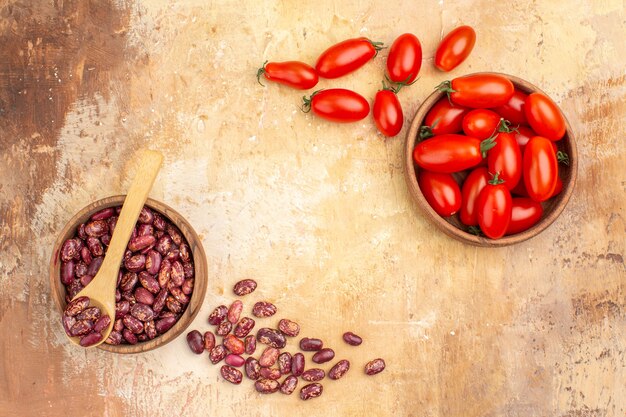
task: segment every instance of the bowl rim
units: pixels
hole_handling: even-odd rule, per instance
[[[194,288],[189,303],[176,323],[169,330],[153,339],[138,343],[134,345],[111,345],[103,343],[96,348],[109,352],[127,354],[146,352],[165,345],[175,339],[187,329],[199,312],[205,298],[208,282],[207,258],[200,238],[187,220],[167,204],[148,198],[145,203],[149,208],[163,215],[179,228],[186,240],[193,254],[194,272]],[[61,247],[64,241],[72,236],[76,227],[87,220],[94,213],[105,208],[122,205],[127,195],[114,195],[97,200],[84,207],[69,219],[58,234],[53,246],[49,267],[49,274],[51,289],[55,303],[61,316],[66,305],[65,298],[65,287],[60,281],[60,263],[59,255]]]
[[[563,141],[569,149],[570,164],[568,170],[567,181],[563,180],[563,189],[552,211],[542,218],[536,225],[525,231],[493,240],[486,237],[474,235],[458,228],[437,214],[427,202],[421,191],[417,181],[417,173],[412,156],[414,147],[417,140],[419,129],[427,113],[436,102],[447,93],[439,91],[433,91],[420,105],[417,110],[405,139],[404,160],[404,170],[406,183],[413,200],[421,209],[429,221],[437,226],[447,235],[461,241],[472,245],[486,247],[502,247],[522,242],[536,236],[552,224],[560,215],[569,201],[574,189],[577,177],[578,165],[578,156],[575,138],[570,123],[558,105],[560,111],[564,118],[566,126],[565,136],[558,142]],[[458,76],[453,78],[478,75],[496,75],[505,77],[511,81],[517,89],[527,94],[538,92],[550,97],[541,89],[529,82],[516,76],[495,72],[477,72]]]

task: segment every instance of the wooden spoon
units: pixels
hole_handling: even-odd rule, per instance
[[[102,264],[94,278],[85,288],[76,295],[74,299],[85,296],[90,298],[90,305],[100,308],[102,315],[109,315],[111,323],[102,333],[102,340],[88,347],[96,347],[106,340],[111,332],[115,321],[115,291],[120,265],[132,232],[162,163],[163,156],[159,151],[145,150],[141,157],[137,172],[125,199],[107,251]],[[68,337],[74,343],[79,345],[79,337]]]

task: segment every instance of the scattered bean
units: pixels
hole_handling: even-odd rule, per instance
[[[244,340],[245,352],[246,354],[251,355],[255,353],[256,347],[256,339],[254,335],[247,335]]]
[[[304,371],[305,367],[305,359],[303,354],[301,353],[295,353],[292,358],[291,373],[295,376],[301,376]]]
[[[215,337],[213,333],[209,331],[205,331],[203,339],[204,343],[204,349],[208,351],[211,351],[215,346],[216,342]]]
[[[332,349],[328,348],[323,348],[314,354],[312,358],[312,361],[318,364],[326,363],[327,362],[333,359],[335,355],[335,353]]]
[[[302,373],[301,378],[309,382],[314,382],[322,380],[325,376],[325,372],[323,369],[317,368],[312,368],[307,370]]]
[[[349,370],[350,366],[350,362],[347,360],[341,360],[335,364],[330,370],[328,373],[328,376],[330,379],[337,380],[344,376],[347,371]]]
[[[254,280],[250,279],[245,279],[236,283],[233,288],[233,292],[238,296],[242,296],[247,295],[253,292],[257,288],[257,284]]]
[[[281,377],[281,373],[280,372],[277,368],[273,368],[261,367],[260,372],[261,377],[266,379],[277,380]]]
[[[299,345],[301,350],[306,351],[318,351],[322,349],[323,345],[323,344],[322,340],[314,338],[308,338],[304,337],[306,338],[301,339]]]
[[[292,337],[294,337],[298,335],[300,331],[300,327],[297,323],[287,319],[281,319],[278,326],[280,331],[281,331],[286,335]]]
[[[279,331],[274,329],[266,328],[261,328],[257,333],[257,341],[275,348],[281,349],[286,346],[286,339],[284,335]]]
[[[300,398],[303,400],[307,400],[321,396],[323,391],[323,386],[318,383],[313,383],[305,386],[301,389],[300,394]]]
[[[226,348],[222,345],[217,345],[210,351],[209,356],[210,360],[213,364],[217,364],[227,356],[227,352]]]
[[[209,324],[214,325],[218,325],[223,322],[226,318],[228,312],[228,308],[224,305],[220,305],[211,313],[208,319]]]
[[[245,364],[245,360],[242,356],[235,354],[230,353],[226,356],[225,360],[226,364],[227,364],[234,367],[240,367],[244,365]]]
[[[220,370],[222,377],[233,384],[240,384],[242,380],[243,375],[242,375],[241,371],[238,370],[232,367],[227,365],[223,365]]]
[[[202,335],[199,331],[195,330],[191,330],[186,336],[187,342],[193,353],[200,354],[204,351],[204,343]]]
[[[245,367],[244,367],[246,375],[249,379],[256,380],[260,377],[260,370],[261,368],[259,363],[256,359],[252,357],[248,357],[245,362]]]
[[[267,379],[263,378],[256,381],[255,384],[255,388],[259,393],[266,394],[270,394],[275,392],[279,390],[280,386],[279,382],[275,380]]]
[[[259,359],[259,364],[263,367],[269,367],[273,366],[276,362],[280,353],[278,349],[271,347],[267,347],[262,353]]]
[[[247,317],[243,317],[236,326],[233,332],[235,336],[241,338],[246,337],[249,333],[254,327],[255,323],[254,319]]]
[[[273,316],[277,311],[276,306],[271,303],[267,302],[257,302],[253,307],[252,311],[254,316],[261,318]]]
[[[298,381],[297,377],[293,376],[288,376],[282,383],[280,387],[281,394],[282,393],[287,395],[291,395],[297,387]]]
[[[291,373],[292,363],[292,356],[289,352],[284,352],[279,355],[278,360],[278,369],[280,370],[281,374],[285,375]]]
[[[243,303],[239,300],[235,300],[231,305],[229,309],[228,308],[227,318],[230,323],[235,324],[239,321],[240,316],[243,309]]]
[[[223,344],[231,353],[239,355],[243,354],[245,350],[244,342],[233,335],[228,333],[224,339]]]
[[[357,346],[361,344],[363,339],[359,336],[351,332],[347,332],[343,334],[343,340],[348,344],[353,346]]]
[[[365,373],[368,375],[374,375],[379,373],[383,371],[384,370],[386,365],[383,359],[379,358],[378,358],[368,362],[365,366]]]

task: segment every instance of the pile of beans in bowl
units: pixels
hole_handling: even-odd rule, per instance
[[[178,228],[162,215],[145,206],[141,212],[128,244],[117,279],[115,315],[113,329],[105,343],[113,345],[138,343],[153,339],[169,330],[179,319],[189,303],[194,285],[194,269],[192,253],[187,242]],[[61,267],[60,279],[66,289],[66,302],[70,302],[95,276],[103,261],[121,210],[119,206],[106,208],[92,215],[88,221],[78,226],[73,237],[64,242],[60,251]],[[89,333],[95,325],[94,320],[87,320],[75,329]],[[69,326],[64,321],[64,326],[69,336],[80,336],[71,330],[77,323]]]

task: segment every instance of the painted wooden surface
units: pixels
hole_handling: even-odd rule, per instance
[[[199,415],[282,416],[623,416],[626,412],[625,140],[626,132],[626,14],[623,1],[391,1],[241,2],[193,0],[117,1],[0,0],[0,415],[39,416],[195,416]],[[311,63],[330,44],[350,37],[365,36],[388,43],[403,32],[415,32],[425,49],[420,81],[399,93],[408,118],[439,81],[469,72],[494,71],[515,74],[543,88],[562,107],[577,134],[580,159],[577,189],[562,216],[540,236],[510,248],[484,249],[463,245],[435,230],[411,203],[402,173],[403,137],[383,141],[369,119],[352,125],[334,125],[299,112],[301,93],[274,85],[258,86],[254,74],[263,61],[299,59]],[[326,382],[323,397],[304,403],[294,396],[259,397],[248,382],[236,387],[224,382],[205,356],[193,356],[182,336],[161,349],[128,357],[97,350],[82,351],[66,341],[50,291],[47,266],[54,239],[73,214],[95,199],[122,193],[128,186],[139,149],[145,145],[164,152],[166,161],[150,196],[174,207],[195,226],[207,252],[210,280],[204,305],[191,328],[207,330],[206,317],[214,306],[232,300],[231,287],[240,278],[253,277],[260,287],[248,302],[264,298],[277,303],[281,316],[300,322],[305,336],[320,336],[354,367],[343,380]],[[470,59],[451,75],[435,72],[431,60],[441,34],[462,23],[475,26],[479,39]],[[320,82],[319,87],[344,86],[372,98],[380,85],[386,52],[352,76]],[[381,356],[388,362],[385,372],[372,378],[362,375],[364,361]],[[352,349],[339,340],[345,329],[360,333],[366,342]]]

